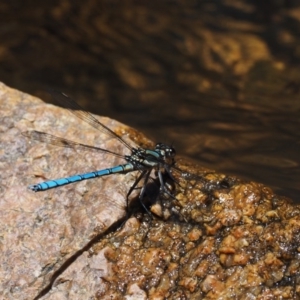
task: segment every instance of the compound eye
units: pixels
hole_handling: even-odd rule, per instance
[[[165,151],[166,151],[166,155],[170,157],[174,157],[176,154],[176,152],[174,148],[172,147],[167,147]]]
[[[165,155],[169,157],[174,157],[176,154],[176,152],[174,148],[170,146],[168,146],[162,143],[157,143],[155,149],[161,153],[163,155]]]
[[[172,147],[170,147],[169,150],[169,154],[172,158],[173,157],[176,155],[176,152],[174,148]]]

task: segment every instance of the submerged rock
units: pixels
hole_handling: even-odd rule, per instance
[[[165,195],[158,197],[154,180],[147,190],[150,214],[137,203],[132,202],[129,219],[121,226],[125,216],[126,194],[138,174],[115,175],[78,183],[36,194],[27,190],[27,185],[45,180],[113,166],[123,162],[118,158],[93,151],[88,153],[32,142],[22,136],[20,132],[34,129],[108,149],[121,154],[129,154],[118,143],[73,117],[65,110],[43,103],[39,100],[8,88],[2,84],[0,88],[1,143],[0,148],[1,193],[0,202],[1,222],[0,226],[1,246],[0,295],[4,299],[226,299],[298,299],[300,295],[299,275],[300,207],[273,193],[271,189],[259,183],[247,182],[202,168],[178,158],[173,174],[176,183],[169,179],[166,183],[175,196]],[[101,118],[101,121],[119,133],[131,144],[130,140],[148,142],[138,133],[112,120]]]

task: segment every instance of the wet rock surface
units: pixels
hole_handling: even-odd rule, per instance
[[[104,287],[97,292],[97,300],[108,295],[114,295],[115,299],[123,298],[134,299],[299,299],[299,260],[300,214],[299,206],[294,206],[285,199],[278,197],[268,188],[261,184],[250,182],[244,182],[218,174],[201,171],[196,167],[189,166],[188,170],[198,175],[201,180],[179,180],[180,185],[176,191],[176,200],[169,200],[168,206],[172,207],[177,213],[170,214],[169,220],[151,220],[146,216],[130,219],[122,230],[104,239],[92,248],[90,253],[91,259],[104,252],[109,268],[102,271],[102,279]]]
[[[299,275],[300,207],[273,193],[271,189],[259,183],[242,181],[236,178],[204,169],[179,158],[173,173],[176,184],[166,181],[175,196],[162,195],[157,199],[151,188],[147,192],[151,214],[147,214],[138,203],[132,206],[130,218],[120,227],[125,213],[126,193],[136,178],[134,174],[116,175],[79,183],[37,194],[26,189],[28,185],[48,179],[106,167],[120,163],[115,157],[103,157],[101,153],[84,153],[29,141],[21,135],[22,131],[34,129],[103,147],[122,153],[122,147],[60,108],[43,104],[40,100],[1,85],[0,94],[1,140],[0,161],[1,173],[0,222],[1,248],[0,290],[2,299],[232,299],[300,299]],[[100,119],[128,140],[129,136],[139,140],[141,136],[114,121],[105,119]],[[149,145],[146,139],[142,138],[143,143]]]

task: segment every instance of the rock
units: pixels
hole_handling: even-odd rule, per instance
[[[148,299],[297,299],[300,291],[299,278],[300,207],[292,204],[286,199],[277,196],[268,188],[262,184],[251,182],[243,182],[235,178],[203,170],[179,160],[178,166],[195,174],[182,179],[177,178],[179,185],[176,191],[176,200],[172,199],[163,202],[162,210],[169,209],[173,212],[168,220],[147,220],[147,216],[139,219],[130,219],[120,232],[113,233],[92,247],[92,256],[97,256],[106,251],[107,264],[111,264],[109,275],[103,271],[102,279],[107,288],[98,292],[98,300],[107,295],[117,293],[114,299],[126,298],[130,293],[130,287],[134,284],[147,294]]]
[[[128,188],[134,179],[133,174],[110,176],[78,183],[56,189],[43,192],[35,193],[27,189],[28,185],[48,179],[52,179],[113,166],[123,162],[120,158],[90,151],[89,152],[69,149],[32,141],[25,137],[20,133],[30,130],[39,130],[59,136],[108,149],[123,154],[120,145],[113,140],[72,115],[68,111],[52,105],[47,105],[38,99],[9,88],[1,83],[0,89],[1,143],[0,148],[1,192],[0,208],[1,220],[0,231],[2,239],[1,246],[1,266],[0,279],[1,285],[0,290],[4,299],[34,299],[50,282],[53,275],[92,240],[125,215],[126,199]],[[103,117],[101,120],[115,130],[123,130],[124,126],[112,120]]]
[[[236,178],[201,168],[178,158],[173,175],[176,183],[166,182],[173,190],[175,198],[165,195],[157,199],[151,209],[153,219],[143,209],[133,213],[122,227],[119,222],[125,215],[126,195],[137,174],[115,175],[78,183],[40,193],[35,193],[26,189],[28,185],[48,179],[104,168],[121,163],[118,158],[99,153],[60,148],[28,140],[21,132],[33,129],[104,148],[123,154],[121,145],[77,119],[64,109],[44,104],[40,100],[10,89],[2,84],[0,88],[1,140],[0,149],[1,192],[0,203],[1,223],[0,232],[2,249],[0,278],[2,299],[233,299],[297,299],[300,295],[299,276],[300,208],[283,197],[275,195],[271,189],[259,183],[242,181]],[[119,133],[130,143],[130,139],[139,141],[141,136],[115,121],[101,117],[102,122]]]

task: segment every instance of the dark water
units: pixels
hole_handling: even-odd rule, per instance
[[[290,1],[264,2],[265,6],[252,1],[192,1],[187,4],[180,1],[92,1],[87,2],[67,1],[45,1],[38,6],[32,1],[14,1],[0,6],[0,22],[1,58],[0,80],[13,87],[43,97],[45,88],[51,87],[68,93],[89,110],[97,114],[106,115],[139,129],[157,141],[172,143],[179,154],[192,158],[199,164],[218,171],[237,175],[243,178],[262,182],[274,188],[279,193],[300,202],[300,67],[300,9],[296,2]]]

